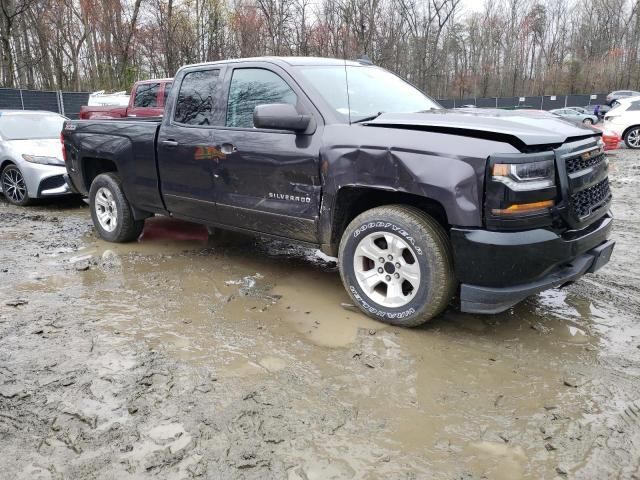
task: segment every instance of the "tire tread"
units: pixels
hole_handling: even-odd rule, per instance
[[[107,172],[99,175],[94,179],[91,185],[89,198],[91,199],[91,214],[96,228],[100,231],[99,224],[95,218],[95,208],[93,201],[96,192],[102,182],[107,182],[105,186],[111,189],[114,196],[119,204],[118,207],[122,206],[126,208],[118,208],[122,213],[118,219],[121,226],[111,238],[107,238],[101,232],[101,236],[106,240],[118,243],[124,243],[136,240],[140,235],[144,227],[144,220],[135,221],[130,204],[123,192],[122,183],[118,175],[112,172]],[[110,181],[114,183],[116,188],[112,185],[109,185]]]
[[[400,221],[413,227],[414,231],[421,232],[425,240],[436,254],[434,256],[436,260],[434,275],[436,279],[435,285],[436,289],[431,293],[433,301],[426,305],[425,309],[415,316],[401,319],[385,320],[390,323],[407,327],[413,327],[424,323],[443,312],[453,297],[457,286],[453,269],[453,257],[451,245],[446,231],[435,219],[419,208],[400,204],[392,204],[368,210],[357,216],[346,228],[340,243],[338,260],[340,266],[344,264],[345,239],[349,237],[358,226],[369,221],[384,218],[396,218]],[[344,269],[340,268],[342,281],[353,301],[358,303],[347,287],[348,283],[344,275]]]

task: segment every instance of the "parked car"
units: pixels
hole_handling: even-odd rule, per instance
[[[566,108],[576,109],[584,113],[591,115],[596,115],[601,121],[604,117],[604,115],[612,108],[608,105],[604,104],[592,104],[594,105],[589,105],[582,107],[568,107]]]
[[[130,117],[158,117],[162,116],[166,99],[171,87],[173,79],[155,79],[136,82],[133,87],[129,98],[129,102],[127,106],[82,106],[80,112],[80,119],[87,119],[121,118]]]
[[[602,267],[609,259],[615,242],[608,240],[612,224],[607,166],[599,131],[546,115],[530,116],[521,112],[491,109],[445,110],[426,95],[383,68],[339,59],[303,58],[264,58],[215,62],[183,67],[178,71],[162,121],[66,121],[63,133],[69,179],[75,190],[88,196],[94,225],[101,238],[114,242],[133,241],[141,234],[145,218],[155,214],[170,215],[211,226],[269,236],[320,248],[324,253],[337,257],[343,284],[354,303],[367,315],[392,324],[414,327],[441,313],[457,292],[463,312],[500,313],[534,293],[571,282]]]
[[[621,90],[617,91],[614,91],[608,94],[606,98],[606,103],[613,107],[620,99],[628,97],[636,96],[640,96],[640,92],[631,90]]]
[[[586,108],[575,106],[570,106],[565,108],[570,109],[582,114],[588,115],[593,114],[593,111],[589,112]]]
[[[569,121],[582,123],[588,125],[592,125],[597,123],[599,119],[596,115],[584,113],[574,109],[568,108],[558,109],[550,110],[551,113]]]
[[[58,114],[44,111],[0,110],[0,190],[9,202],[18,205],[27,205],[32,199],[70,194],[71,192],[63,176],[66,172],[60,144],[60,137],[63,124],[66,118]]]
[[[635,149],[640,149],[640,97],[631,99],[621,99],[618,105],[608,112],[605,116],[604,123],[604,127],[609,130],[616,132],[624,141],[628,148]]]

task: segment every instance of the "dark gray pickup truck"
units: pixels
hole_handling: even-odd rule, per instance
[[[315,58],[255,58],[185,66],[178,71],[162,120],[66,121],[62,137],[70,187],[89,197],[94,224],[101,237],[113,242],[134,241],[142,231],[144,219],[155,214],[169,215],[220,228],[264,235],[310,245],[338,258],[342,279],[349,296],[366,314],[392,324],[416,326],[439,314],[457,295],[462,311],[482,313],[502,312],[532,294],[571,282],[608,262],[614,243],[608,239],[612,224],[607,160],[598,131],[534,112],[486,110],[443,110],[435,101],[388,71],[365,63]]]

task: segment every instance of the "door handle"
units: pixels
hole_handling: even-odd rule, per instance
[[[220,150],[223,154],[227,155],[238,151],[237,147],[234,145],[230,143],[224,143],[220,146]]]
[[[170,148],[174,148],[178,146],[180,144],[176,141],[172,140],[165,140],[161,142],[162,144],[163,145]]]

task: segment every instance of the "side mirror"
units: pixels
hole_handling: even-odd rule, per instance
[[[255,127],[259,128],[281,130],[290,130],[296,132],[304,132],[309,126],[312,116],[298,113],[294,106],[289,104],[265,104],[256,106],[253,113],[253,122]]]

